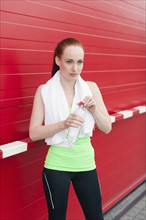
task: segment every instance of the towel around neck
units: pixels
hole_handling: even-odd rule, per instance
[[[64,91],[60,82],[60,71],[57,71],[54,76],[43,85],[41,92],[42,97],[45,109],[45,119],[44,121],[45,125],[50,125],[64,120],[68,117],[70,113],[66,97]],[[90,89],[87,83],[79,76],[75,84],[75,93],[71,110],[71,113],[75,111],[78,105],[76,105],[86,97],[84,96],[92,96],[91,90]],[[72,147],[72,144],[68,141],[66,137],[67,137],[68,129],[66,129],[62,131],[55,134],[54,136],[45,138],[45,142],[49,145],[53,145],[63,147]],[[82,128],[80,131],[79,138],[90,136],[92,136],[95,121],[91,113],[85,108],[86,114]]]

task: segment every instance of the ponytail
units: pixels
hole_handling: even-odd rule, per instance
[[[53,65],[51,73],[51,76],[52,78],[59,69],[59,66],[58,66],[55,61],[55,57],[54,55]]]

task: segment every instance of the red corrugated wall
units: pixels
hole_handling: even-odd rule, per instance
[[[85,45],[85,64],[82,76],[87,80],[93,80],[99,85],[105,102],[110,114],[144,104],[145,100],[145,0],[83,0],[66,0],[62,1],[36,0],[1,0],[1,74],[0,89],[1,93],[0,100],[1,103],[0,144],[4,144],[19,140],[28,140],[28,129],[30,116],[34,94],[37,86],[47,81],[50,77],[54,48],[57,42],[66,37],[74,37],[79,39]],[[113,124],[113,131],[108,135],[103,134],[96,129],[93,144],[95,147],[95,154],[103,195],[103,206],[105,211],[113,205],[140,183],[143,181],[145,172],[144,163],[144,154],[145,140],[144,136],[145,124],[145,114],[140,114],[128,119],[122,120]],[[47,147],[42,145],[42,141],[33,144],[32,148],[26,152],[1,160],[1,171],[0,182],[1,198],[0,202],[1,208],[0,216],[2,220],[32,220],[36,219],[41,220],[46,220],[47,213],[41,180],[41,174],[44,158],[47,151]],[[83,215],[75,195],[71,187],[67,217],[67,220],[83,220]]]

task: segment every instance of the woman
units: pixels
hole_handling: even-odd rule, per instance
[[[67,38],[59,42],[54,53],[54,61],[52,71],[52,78],[45,84],[38,87],[35,95],[29,130],[30,134],[30,138],[34,141],[45,139],[46,143],[50,146],[46,158],[42,177],[43,179],[44,188],[48,209],[48,220],[65,220],[70,182],[72,182],[74,189],[83,210],[86,220],[103,220],[101,195],[99,183],[96,171],[96,167],[94,157],[94,151],[90,141],[90,140],[95,122],[102,132],[107,133],[111,132],[111,123],[109,115],[105,106],[99,89],[94,82],[85,82],[80,75],[83,69],[84,55],[84,49],[81,43],[77,40],[73,38]],[[70,127],[78,129],[81,128],[77,141],[71,144],[67,137],[68,131]],[[86,113],[84,118],[75,112],[75,111],[80,101],[81,102]]]

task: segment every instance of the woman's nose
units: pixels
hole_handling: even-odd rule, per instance
[[[72,67],[73,72],[74,71],[77,71],[78,67],[77,69],[77,64],[75,62]]]

